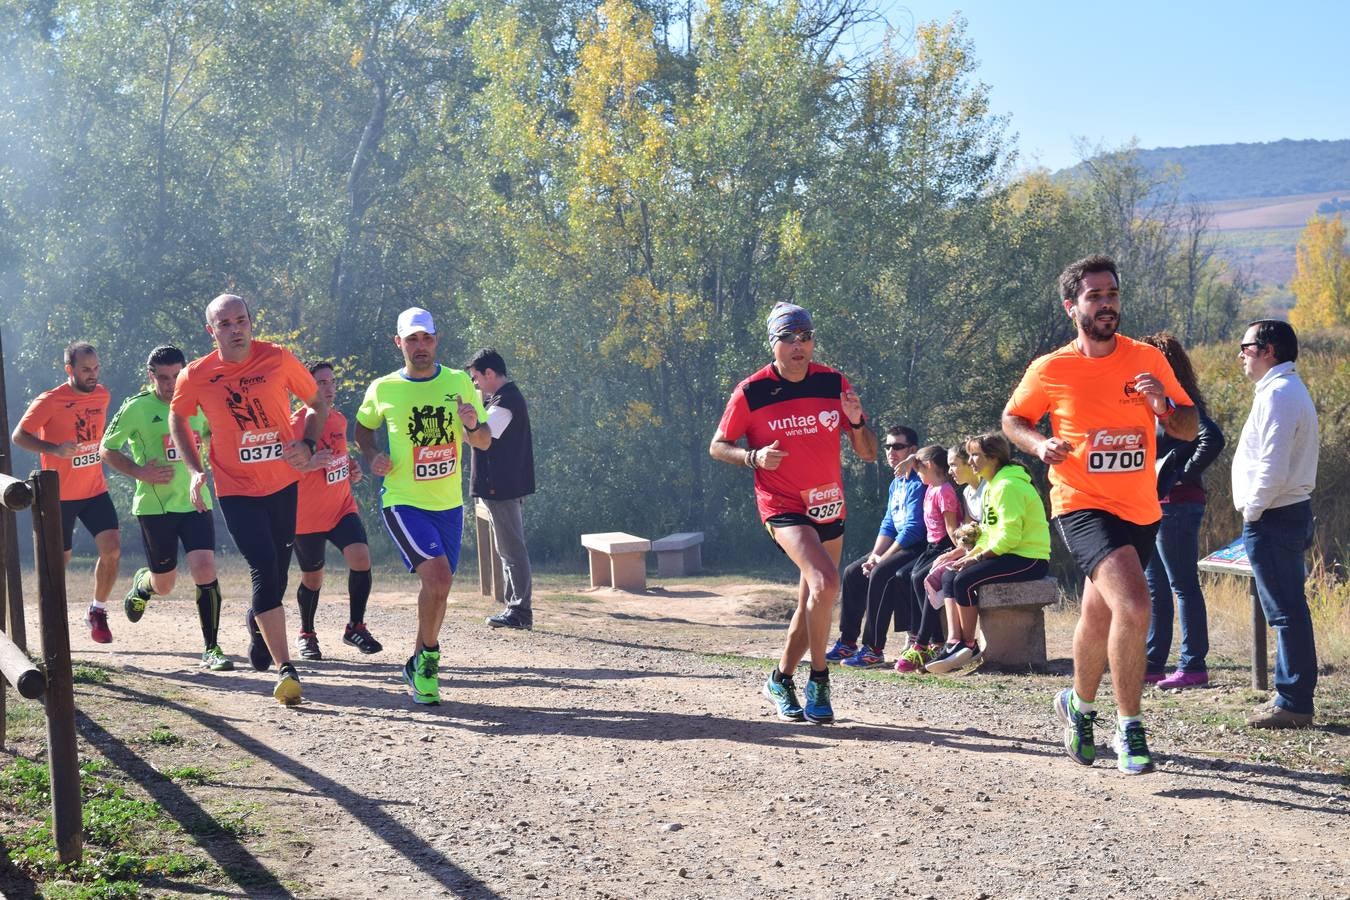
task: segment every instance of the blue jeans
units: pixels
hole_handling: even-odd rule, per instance
[[[1311,535],[1312,519],[1310,501],[1266,510],[1259,521],[1245,523],[1243,531],[1244,546],[1252,567],[1259,598],[1268,624],[1275,631],[1277,651],[1275,678],[1276,705],[1291,712],[1310,714],[1314,712],[1313,696],[1318,676],[1313,628],[1305,593],[1305,573],[1304,556]]]
[[[1173,594],[1180,612],[1181,641],[1178,666],[1182,672],[1207,672],[1206,658],[1209,647],[1206,605],[1201,589],[1197,564],[1199,556],[1198,535],[1205,508],[1202,502],[1162,503],[1163,516],[1155,540],[1155,551],[1145,571],[1152,602],[1152,618],[1147,640],[1147,670],[1152,673],[1164,672],[1171,647],[1174,619]]]

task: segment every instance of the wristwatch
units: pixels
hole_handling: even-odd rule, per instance
[[[314,440],[307,437],[302,437],[300,440],[307,446],[312,456],[316,451],[316,443]]]

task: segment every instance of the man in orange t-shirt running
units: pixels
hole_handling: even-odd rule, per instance
[[[306,660],[322,660],[315,623],[326,564],[326,543],[332,543],[342,554],[348,568],[349,619],[341,640],[366,655],[381,652],[383,646],[369,633],[364,616],[372,586],[371,561],[366,532],[351,488],[364,478],[359,464],[349,456],[347,418],[332,408],[319,438],[318,453],[302,473],[299,488],[295,552],[301,573],[297,595],[302,627],[296,643],[300,654]],[[337,396],[333,363],[326,361],[309,366],[321,393],[331,406]],[[290,420],[296,436],[302,437],[311,413],[302,408]]]
[[[1086,577],[1079,620],[1074,634],[1074,685],[1055,696],[1055,710],[1065,729],[1065,749],[1075,761],[1090,766],[1095,759],[1095,697],[1109,659],[1119,721],[1111,743],[1121,771],[1134,775],[1154,770],[1140,713],[1151,602],[1144,574],[1162,512],[1156,495],[1155,434],[1159,420],[1167,432],[1187,441],[1196,437],[1198,414],[1160,350],[1117,333],[1122,302],[1116,263],[1104,256],[1091,256],[1071,264],[1058,278],[1064,310],[1076,326],[1076,338],[1066,346],[1032,361],[1002,414],[1004,432],[1019,447],[1049,465],[1053,522]],[[1047,438],[1035,426],[1048,413],[1052,432]]]
[[[288,349],[253,338],[250,309],[241,297],[222,293],[206,307],[206,328],[217,346],[213,352],[192,362],[179,374],[170,408],[170,430],[177,452],[191,474],[190,493],[199,510],[206,475],[189,421],[200,407],[212,433],[209,456],[219,506],[232,537],[249,566],[253,588],[251,607],[245,620],[250,634],[249,658],[255,669],[265,671],[275,659],[280,670],[273,696],[285,706],[301,702],[301,686],[288,652],[283,598],[295,535],[298,474],[311,460],[330,407],[311,374]],[[290,422],[292,395],[300,400],[313,412],[302,437],[294,440]]]
[[[85,621],[95,642],[110,643],[113,637],[107,622],[106,603],[116,579],[120,560],[120,535],[117,514],[107,490],[100,451],[110,397],[106,388],[99,384],[100,361],[93,345],[79,340],[66,347],[64,359],[67,382],[38,396],[30,405],[10,437],[15,445],[40,455],[41,467],[58,471],[63,533],[64,561],[69,564],[76,520],[82,522],[94,539],[98,555],[94,573],[93,597]]]

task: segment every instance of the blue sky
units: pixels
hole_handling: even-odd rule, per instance
[[[1350,65],[1345,48],[1350,37],[1350,2],[1311,0],[1213,2],[1209,0],[1137,0],[1127,3],[996,0],[880,0],[888,20],[904,34],[911,34],[914,23],[946,19],[959,9],[968,22],[968,36],[975,42],[979,79],[990,86],[993,110],[1012,115],[1010,131],[1019,132],[1020,169],[1039,164],[1055,170],[1076,163],[1075,137],[1115,148],[1136,137],[1143,148],[1291,139],[1350,139]]]

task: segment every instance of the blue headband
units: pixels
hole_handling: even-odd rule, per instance
[[[813,329],[811,316],[804,308],[787,302],[778,302],[771,311],[766,322],[768,333],[771,339],[778,334],[785,331],[804,331]]]

